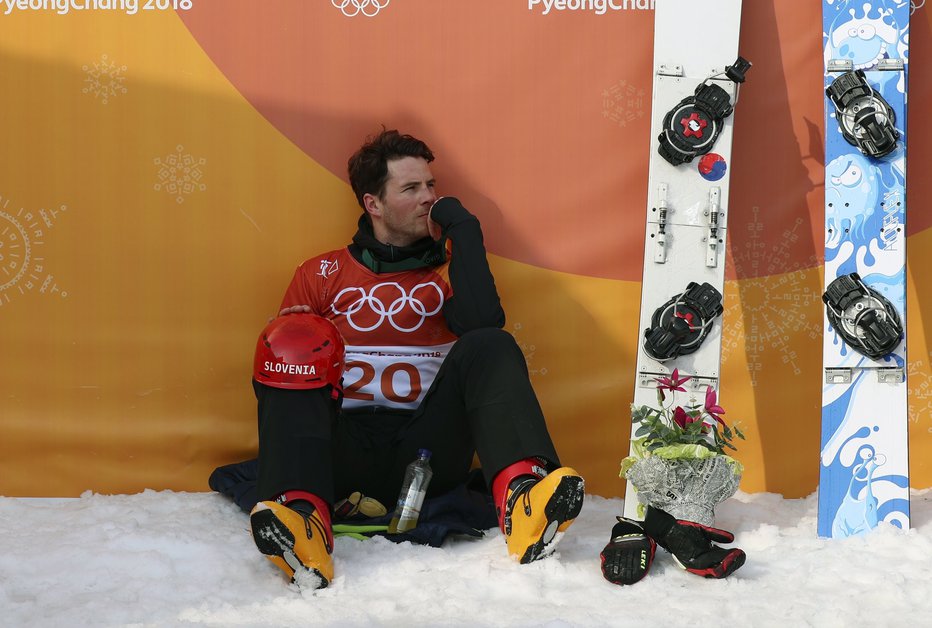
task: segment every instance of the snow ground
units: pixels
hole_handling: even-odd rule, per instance
[[[328,589],[302,593],[256,551],[248,531],[248,517],[220,494],[146,491],[135,495],[84,494],[80,499],[56,500],[0,499],[0,624],[12,627],[39,626],[409,626],[769,626],[932,625],[932,489],[912,492],[912,529],[906,533],[885,524],[867,536],[834,541],[816,537],[817,498],[786,499],[774,494],[739,494],[718,507],[716,524],[737,534],[736,544],[748,553],[748,562],[726,580],[706,580],[683,571],[660,549],[650,574],[636,586],[615,586],[602,579],[598,557],[624,501],[588,495],[581,514],[551,558],[521,566],[507,557],[501,532],[493,530],[483,539],[452,539],[440,549],[376,540],[336,539],[336,577]]]

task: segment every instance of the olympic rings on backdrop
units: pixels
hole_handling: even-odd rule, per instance
[[[361,287],[349,287],[342,290],[336,295],[331,305],[331,310],[338,315],[345,315],[347,321],[352,328],[360,332],[369,332],[375,330],[387,319],[394,329],[401,332],[409,333],[418,329],[428,317],[439,313],[444,303],[444,293],[436,283],[430,282],[418,284],[412,288],[410,294],[405,291],[404,287],[395,282],[383,282],[372,287],[370,293]],[[404,312],[408,307],[419,320],[412,327],[406,327],[395,320],[395,316]],[[364,309],[378,317],[374,324],[367,326],[361,326],[352,317]],[[397,290],[398,295],[388,306],[375,294],[379,289],[387,287]],[[435,305],[430,309],[434,299],[428,298],[426,304],[417,294],[420,290],[431,288],[436,291],[438,297]],[[358,293],[358,297],[346,306],[338,305],[346,294]]]
[[[383,8],[389,5],[390,0],[332,0],[332,5],[336,8],[340,9],[346,17],[352,17],[360,13],[368,17],[373,17]]]

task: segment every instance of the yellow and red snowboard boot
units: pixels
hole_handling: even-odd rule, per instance
[[[514,463],[497,474],[493,481],[493,498],[497,506],[500,526],[506,537],[508,552],[523,564],[546,557],[553,552],[563,533],[572,523],[581,510],[584,494],[584,480],[573,468],[561,467],[549,473],[533,458]]]
[[[334,574],[332,554],[333,544],[329,512],[324,501],[305,493],[289,500],[285,496],[292,496],[298,492],[290,491],[277,500],[259,502],[253,509],[250,516],[253,537],[258,549],[270,561],[278,567],[294,582],[303,588],[324,588],[332,581]],[[292,508],[285,504],[299,502]]]

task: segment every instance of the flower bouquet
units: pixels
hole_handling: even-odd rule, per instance
[[[692,377],[680,377],[676,368],[670,376],[657,378],[657,407],[632,405],[632,422],[638,425],[632,445],[632,454],[622,461],[620,475],[628,479],[636,490],[641,506],[648,505],[662,509],[680,519],[711,525],[714,521],[714,507],[737,491],[743,469],[741,463],[727,454],[726,450],[737,451],[732,440],[745,437],[737,425],[728,426],[722,416],[726,413],[717,403],[717,394],[711,386],[706,389],[703,404],[691,395],[683,406],[675,403],[676,395],[666,393],[687,392],[683,385]]]

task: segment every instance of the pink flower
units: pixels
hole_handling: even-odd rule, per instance
[[[723,426],[725,426],[725,421],[719,416],[725,414],[725,410],[721,407],[717,405],[717,394],[711,386],[707,388],[704,409],[707,414]]]
[[[679,427],[685,429],[688,425],[697,421],[698,419],[692,416],[681,407],[677,406],[674,411],[673,420]]]
[[[674,369],[674,370],[670,377],[660,377],[655,379],[658,383],[657,389],[661,391],[665,390],[685,392],[687,391],[681,385],[693,378],[689,377],[690,376],[679,378],[678,369]]]

